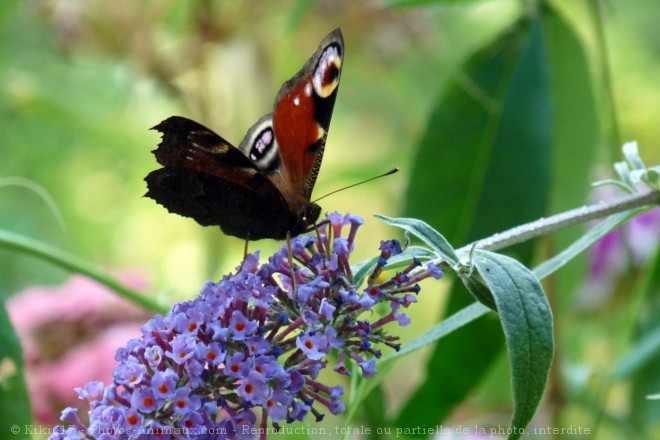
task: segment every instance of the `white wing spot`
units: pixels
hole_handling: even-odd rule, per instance
[[[318,96],[325,98],[329,96],[337,87],[338,84],[342,61],[336,46],[329,46],[323,53],[317,64],[312,80],[314,89]]]

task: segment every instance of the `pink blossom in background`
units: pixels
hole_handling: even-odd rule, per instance
[[[80,275],[73,275],[63,285],[30,287],[11,298],[7,303],[8,313],[17,333],[24,351],[27,387],[30,393],[35,421],[52,424],[58,422],[61,409],[66,406],[76,406],[79,400],[73,389],[80,384],[92,380],[112,381],[112,371],[116,363],[114,357],[117,347],[122,347],[126,340],[140,335],[139,326],[151,315],[96,282]],[[134,272],[118,276],[125,285],[136,290],[146,290],[145,277]]]

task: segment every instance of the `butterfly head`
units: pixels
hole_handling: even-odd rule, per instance
[[[310,231],[314,229],[317,221],[321,213],[321,207],[314,203],[304,203],[298,210],[296,214],[296,218],[293,224],[292,230],[290,232],[293,237]]]

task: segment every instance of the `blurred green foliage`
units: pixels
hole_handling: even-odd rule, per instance
[[[32,1],[6,0],[0,3],[0,178],[21,177],[47,190],[58,211],[24,185],[0,185],[0,228],[38,239],[108,269],[139,268],[152,278],[154,295],[164,291],[168,302],[193,296],[206,280],[217,278],[238,264],[244,243],[166,211],[144,197],[143,177],[158,166],[150,153],[159,137],[147,129],[173,113],[197,119],[237,145],[251,123],[270,110],[279,85],[296,72],[328,30],[341,25],[346,39],[346,61],[315,197],[396,166],[403,168],[400,174],[332,196],[321,203],[325,210],[356,213],[368,219],[355,261],[373,256],[379,241],[396,232],[370,218],[373,213],[415,215],[438,227],[456,246],[511,225],[587,203],[589,182],[606,171],[623,141],[637,139],[648,164],[660,162],[660,86],[657,81],[660,3],[639,0],[473,1],[392,0],[380,2],[281,0],[266,2],[232,1]],[[657,317],[658,277],[631,271],[621,286],[591,310],[577,307],[585,275],[585,260],[579,260],[552,278],[546,287],[556,318],[557,346],[551,380],[541,418],[554,426],[581,425],[595,430],[595,438],[616,438],[631,431],[640,438],[658,438],[659,405],[643,400],[657,385],[658,352],[646,356],[637,376],[612,377],[618,359],[635,351],[637,341],[657,333],[657,321],[635,318],[648,302],[650,314]],[[507,424],[508,382],[497,321],[484,318],[443,341],[436,350],[405,358],[391,370],[391,378],[364,407],[378,424],[415,414],[417,424]],[[31,284],[60,282],[68,273],[34,259],[0,248],[0,295],[5,299]],[[471,300],[461,289],[426,287],[411,328],[403,329],[403,339],[410,339],[450,311]],[[581,231],[577,228],[519,250],[529,264],[561,249]],[[502,67],[488,64],[509,37],[519,41],[501,53]],[[279,243],[251,243],[267,256]],[[404,402],[402,395],[433,396],[434,406],[426,398]]]

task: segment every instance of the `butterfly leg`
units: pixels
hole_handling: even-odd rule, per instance
[[[239,273],[242,269],[245,262],[247,258],[248,253],[249,235],[248,233],[248,238],[247,236],[245,240],[244,249],[243,258],[238,270]]]
[[[324,268],[326,264],[326,262],[325,258],[326,254],[330,255],[329,254],[325,248],[324,244],[322,241],[319,229],[327,220],[324,220],[326,221],[313,225],[315,226],[314,230],[317,236],[318,243],[321,255],[322,255],[323,263]]]
[[[287,246],[288,250],[288,260],[290,268],[291,273],[292,287],[294,295],[297,293],[297,279],[295,272],[295,268],[293,262],[292,250],[291,241],[291,236],[290,232],[287,232],[286,237]]]
[[[323,258],[324,264],[325,266],[325,256],[328,255],[330,250],[326,248],[320,234],[319,229],[320,228],[330,223],[329,219],[325,219],[318,223],[315,223],[307,228],[304,232],[305,233],[314,231],[317,236],[319,250]],[[331,228],[329,230],[327,238],[327,242],[330,243],[332,239],[331,234]]]
[[[248,251],[249,237],[245,239],[244,249],[243,260],[244,262],[247,257],[248,253]]]

